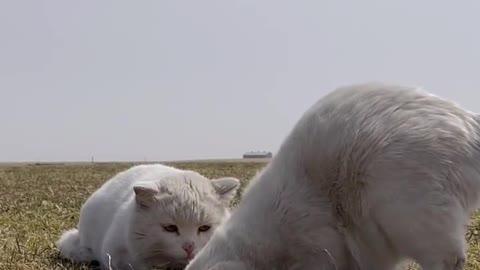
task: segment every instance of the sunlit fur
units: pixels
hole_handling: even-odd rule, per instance
[[[223,178],[210,180],[195,172],[176,169],[171,167],[156,164],[154,165],[140,165],[129,169],[116,175],[91,195],[82,208],[78,228],[66,231],[57,243],[62,256],[77,261],[99,261],[105,269],[109,266],[116,270],[127,269],[143,270],[148,269],[153,265],[164,265],[173,266],[184,265],[188,262],[187,253],[181,246],[190,240],[194,245],[193,257],[206,244],[213,232],[229,215],[228,207],[239,185],[239,181],[234,178]],[[170,225],[178,226],[178,232],[167,232],[164,227]],[[212,228],[205,232],[199,232],[199,226],[208,225]]]
[[[287,137],[271,162],[246,188],[240,203],[227,221],[218,229],[205,247],[188,266],[186,270],[371,270],[394,270],[403,259],[412,259],[418,262],[424,270],[463,270],[466,258],[465,225],[473,211],[479,207],[480,189],[480,125],[478,116],[447,100],[434,96],[419,88],[377,83],[369,83],[343,87],[323,97],[304,114]]]

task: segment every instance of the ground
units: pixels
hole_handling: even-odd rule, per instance
[[[15,165],[0,165],[0,269],[21,270],[93,269],[89,266],[72,264],[59,258],[54,243],[58,238],[62,231],[75,226],[78,220],[80,207],[87,197],[107,179],[116,173],[131,166],[133,164],[89,164]],[[261,162],[203,162],[172,163],[173,166],[185,169],[193,169],[210,178],[225,176],[234,176],[242,180],[242,188],[247,182],[265,163]],[[480,237],[478,233],[480,229],[480,213],[473,218],[466,235],[469,240],[469,257],[466,270],[480,269]]]

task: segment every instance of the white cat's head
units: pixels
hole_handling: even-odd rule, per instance
[[[135,197],[134,210],[130,226],[131,249],[138,257],[151,263],[157,264],[186,265],[206,244],[215,230],[229,215],[229,206],[239,187],[240,181],[235,178],[223,178],[210,180],[195,172],[187,171],[155,181],[138,183],[134,186]]]

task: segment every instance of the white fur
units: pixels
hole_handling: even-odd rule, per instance
[[[181,247],[186,243],[193,243],[193,257],[206,244],[213,232],[229,215],[228,207],[239,186],[239,181],[234,178],[223,178],[210,180],[195,172],[178,169],[159,164],[135,166],[114,176],[93,193],[82,207],[78,228],[65,231],[57,243],[61,256],[80,262],[99,261],[104,268],[111,266],[114,270],[131,269],[139,270],[148,269],[153,265],[166,265],[170,266],[185,265],[189,260],[187,252]],[[169,232],[164,228],[169,225],[178,226],[178,232]],[[204,225],[212,226],[210,230],[203,232],[199,231],[199,227]]]
[[[426,270],[462,270],[466,259],[466,244],[464,238],[464,227],[473,211],[478,208],[480,195],[480,127],[477,116],[453,103],[430,94],[418,88],[377,83],[368,83],[340,88],[322,98],[305,113],[282,144],[278,153],[271,162],[247,187],[240,203],[229,219],[214,234],[209,242],[188,266],[185,270],[265,270],[269,269],[308,270],[386,270],[395,269],[403,259],[414,259]]]

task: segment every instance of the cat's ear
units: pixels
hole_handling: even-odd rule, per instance
[[[157,184],[153,182],[139,182],[134,185],[133,189],[135,193],[135,196],[136,202],[142,206],[147,208],[151,206],[155,202],[156,198],[156,196],[159,192],[159,188]]]
[[[236,194],[237,191],[240,186],[240,182],[238,179],[231,177],[224,177],[226,178],[212,179],[211,182],[215,190],[219,196],[221,201],[226,205],[229,205]]]

